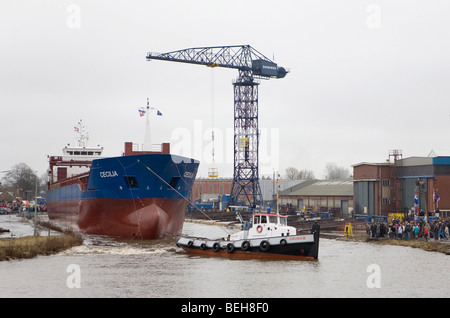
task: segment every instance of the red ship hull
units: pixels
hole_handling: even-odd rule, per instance
[[[156,239],[168,236],[177,235],[181,234],[184,220],[187,201],[183,199],[142,198],[144,199],[92,199],[54,202],[50,203],[49,209],[60,213],[53,213],[51,219],[64,226],[69,227],[86,234],[103,235],[114,236],[123,238]]]

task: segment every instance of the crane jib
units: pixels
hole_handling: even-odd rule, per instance
[[[250,72],[257,76],[269,78],[283,78],[288,72],[284,69],[247,44],[242,46],[204,47],[186,49],[164,53],[149,52],[147,55],[147,60],[161,60],[186,63],[204,65],[210,67],[216,67],[233,68],[242,71]]]

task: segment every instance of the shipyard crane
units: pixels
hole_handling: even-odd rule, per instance
[[[259,182],[258,150],[259,144],[258,113],[258,88],[259,82],[255,79],[284,78],[288,72],[285,68],[279,66],[249,45],[232,46],[200,47],[186,49],[164,53],[147,53],[147,60],[159,60],[204,65],[211,67],[220,67],[236,69],[239,71],[239,77],[233,82],[234,92],[234,170],[230,198],[230,205],[235,205],[244,202],[255,208],[263,203],[262,194]]]

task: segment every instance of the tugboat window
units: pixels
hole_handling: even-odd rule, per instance
[[[266,215],[262,215],[261,218],[261,223],[267,223],[267,216]]]
[[[132,176],[126,176],[125,179],[129,188],[136,188],[138,187],[138,183],[136,179],[136,177]]]

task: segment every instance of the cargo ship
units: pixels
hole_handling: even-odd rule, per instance
[[[48,215],[51,222],[82,233],[134,239],[154,239],[181,234],[186,208],[199,165],[199,161],[186,157],[170,154],[170,144],[164,143],[156,150],[140,150],[132,142],[125,142],[125,149],[121,156],[102,158],[103,147],[86,147],[85,138],[81,133],[78,147],[66,146],[63,150],[63,156],[49,156],[49,178],[47,196]]]

